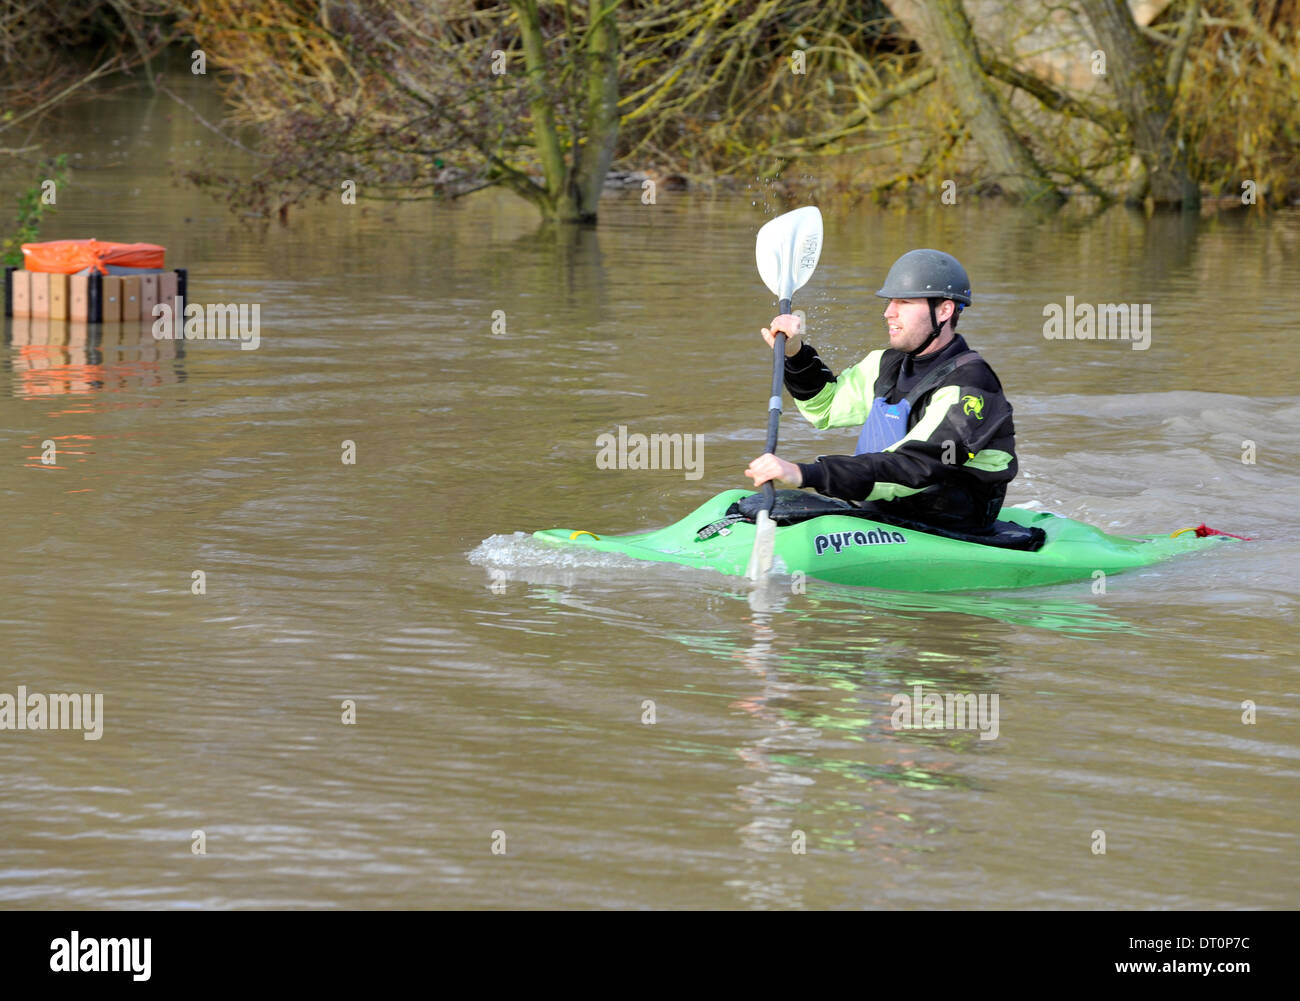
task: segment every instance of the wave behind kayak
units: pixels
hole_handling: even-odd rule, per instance
[[[573,546],[558,546],[540,542],[525,532],[489,536],[467,555],[470,563],[490,568],[513,569],[548,567],[564,569],[645,567],[645,563],[621,554]]]

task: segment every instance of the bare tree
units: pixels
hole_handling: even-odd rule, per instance
[[[543,194],[535,194],[521,181],[515,189],[537,203],[549,217],[567,221],[595,222],[597,206],[618,138],[619,38],[615,13],[619,0],[598,0],[592,6],[591,19],[581,40],[577,62],[581,68],[582,99],[578,103],[583,120],[581,128],[570,136],[569,149],[564,149],[564,138],[555,123],[555,112],[547,86],[550,70],[541,20],[536,0],[509,0],[518,13],[530,88],[529,101],[533,131],[543,172]]]
[[[1293,167],[1300,103],[1293,39],[1300,34],[1300,0],[1263,5],[1241,0],[1179,0],[1150,4],[1138,25],[1121,0],[1032,0],[976,4],[949,0],[595,0],[584,5],[558,0],[385,0],[171,0],[213,62],[226,69],[231,124],[260,157],[251,175],[201,178],[224,186],[241,208],[271,211],[353,179],[360,197],[410,198],[453,197],[490,185],[508,186],[554,219],[593,219],[605,173],[612,162],[694,178],[772,183],[778,192],[836,187],[875,197],[926,187],[937,178],[995,179],[1000,190],[1022,200],[1056,205],[1065,183],[1105,200],[1123,195],[1170,205],[1195,203],[1197,179],[1219,193],[1247,184],[1252,195],[1282,203],[1300,191]],[[1079,56],[1096,47],[1095,33],[1107,55],[1107,82],[1099,85]],[[1126,191],[1126,164],[1142,163],[1140,182]]]
[[[992,168],[999,185],[1010,194],[1024,201],[1059,205],[1065,199],[1027,146],[1013,131],[1003,104],[985,72],[976,40],[960,0],[888,0],[889,7],[898,19],[916,39],[945,80],[948,94]]]
[[[592,221],[618,133],[619,33],[615,16],[620,0],[600,0],[585,7],[520,0],[484,7],[469,0],[394,0],[381,6],[312,0],[199,0],[188,4],[184,22],[215,64],[224,69],[231,125],[252,127],[262,159],[251,178],[195,173],[195,180],[224,188],[239,204],[269,212],[313,195],[337,194],[349,179],[361,198],[402,199],[456,196],[491,185],[506,186],[536,205],[546,219],[564,222]]]
[[[1106,69],[1118,104],[1130,130],[1132,145],[1143,167],[1126,195],[1129,202],[1140,202],[1150,197],[1157,206],[1194,208],[1200,203],[1199,189],[1185,153],[1188,145],[1175,130],[1172,89],[1177,86],[1178,76],[1186,51],[1187,40],[1182,41],[1167,66],[1135,23],[1127,4],[1120,0],[1079,0],[1106,58]]]

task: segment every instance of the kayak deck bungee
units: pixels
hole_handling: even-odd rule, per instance
[[[908,591],[953,591],[1033,587],[1095,578],[1097,570],[1109,575],[1144,567],[1177,555],[1205,550],[1219,544],[1224,536],[1195,534],[1118,536],[1061,515],[1003,507],[998,520],[1044,533],[1042,545],[1035,550],[1008,548],[943,536],[858,515],[822,514],[775,528],[775,568],[785,573],[799,572],[827,582]],[[718,494],[677,523],[658,530],[621,536],[607,536],[585,530],[555,529],[534,532],[537,539],[654,561],[670,562],[744,576],[754,546],[755,526],[751,521],[728,521],[728,510],[751,491],[733,490]],[[701,530],[715,527],[719,521],[727,523],[701,539]]]

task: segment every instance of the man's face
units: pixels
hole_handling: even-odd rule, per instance
[[[905,351],[913,351],[929,337],[931,330],[928,300],[922,299],[891,299],[883,314],[888,324],[890,347]],[[940,324],[944,323],[954,307],[950,301],[945,300],[936,304],[936,314]]]

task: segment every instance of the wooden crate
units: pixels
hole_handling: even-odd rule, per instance
[[[15,317],[30,318],[31,312],[31,276],[29,272],[20,269],[13,272],[11,276],[11,301],[12,315]]]
[[[140,319],[151,324],[157,319],[154,314],[154,308],[159,300],[159,284],[158,279],[162,276],[155,274],[140,275]]]
[[[101,323],[120,323],[122,319],[122,280],[121,276],[105,275],[101,277]]]
[[[139,275],[131,275],[121,277],[121,309],[123,322],[138,322],[141,317],[140,304],[141,282]]]
[[[74,322],[85,323],[90,321],[90,310],[89,293],[90,275],[70,275],[69,280],[68,307],[68,316]]]
[[[68,316],[68,276],[64,274],[52,274],[48,274],[49,290],[49,319],[54,320],[66,320]]]
[[[33,272],[30,274],[31,288],[31,310],[30,314],[33,318],[48,319],[49,313],[49,275],[45,273]]]

